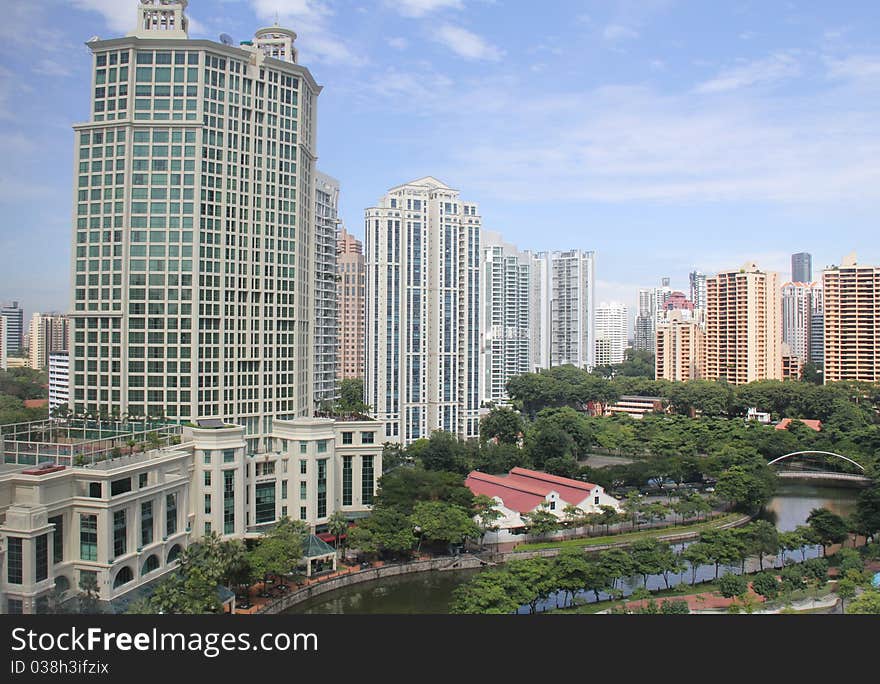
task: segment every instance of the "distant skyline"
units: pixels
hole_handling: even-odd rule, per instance
[[[880,166],[880,5],[870,2],[705,3],[698,0],[562,0],[544,4],[495,0],[190,0],[191,37],[216,40],[222,31],[241,41],[275,20],[299,33],[300,60],[325,88],[319,100],[318,168],[341,181],[341,215],[352,235],[363,238],[363,212],[392,187],[431,174],[479,204],[485,226],[524,250],[592,250],[597,254],[597,301],[619,301],[635,312],[639,287],[652,287],[669,275],[673,289],[688,292],[688,273],[695,268],[709,274],[751,261],[788,279],[792,253],[812,253],[814,276],[855,250],[861,263],[880,264],[880,241],[876,237]],[[36,0],[6,4],[0,35],[0,300],[19,300],[27,313],[69,309],[73,139],[72,124],[88,119],[91,59],[84,42],[94,35],[110,39],[133,29],[137,0]]]

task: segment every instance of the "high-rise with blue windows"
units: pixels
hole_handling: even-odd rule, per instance
[[[476,204],[462,200],[458,191],[430,176],[391,189],[376,206],[365,211],[366,311],[366,403],[371,406],[373,418],[385,424],[385,441],[409,444],[441,429],[466,439],[478,437],[480,400],[480,236],[482,221]]]

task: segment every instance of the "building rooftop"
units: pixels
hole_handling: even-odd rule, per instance
[[[566,504],[577,505],[590,496],[597,485],[521,468],[515,468],[506,476],[496,476],[478,472],[470,473],[465,483],[474,494],[500,498],[506,507],[521,513],[532,511],[543,503],[551,492],[556,492]]]

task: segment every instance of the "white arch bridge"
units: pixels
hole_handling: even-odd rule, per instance
[[[788,478],[831,479],[852,481],[857,482],[867,482],[870,480],[864,475],[833,472],[807,471],[790,471],[779,473],[779,477]],[[819,451],[801,451],[788,454],[773,460],[768,463],[769,466],[773,466],[790,459],[801,456],[823,456],[832,457],[846,462],[856,467],[864,474],[865,468],[854,460],[839,454],[831,452]]]

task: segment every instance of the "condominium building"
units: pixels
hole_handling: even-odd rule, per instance
[[[657,380],[667,380],[673,382],[684,382],[702,377],[702,372],[705,365],[705,333],[697,321],[685,318],[681,311],[675,310],[670,313],[666,321],[658,326],[656,339],[655,376]]]
[[[44,370],[48,368],[49,356],[55,352],[68,352],[69,344],[70,321],[67,316],[54,313],[34,313],[31,319],[29,327],[29,348],[30,368]]]
[[[616,303],[602,303],[596,310],[595,326],[596,366],[617,365],[623,363],[628,343],[628,314],[627,307]]]
[[[274,420],[311,415],[314,409],[315,281],[317,276],[315,210],[316,107],[320,89],[308,69],[298,63],[294,32],[277,26],[257,31],[253,39],[237,45],[187,38],[186,0],[142,0],[137,9],[137,28],[126,37],[88,42],[93,57],[90,121],[75,126],[75,199],[73,241],[72,363],[71,408],[78,413],[116,412],[136,416],[166,416],[180,422],[213,416],[245,427],[250,453],[269,447]]]
[[[346,231],[345,226],[340,226],[337,235],[338,329],[337,333],[338,349],[338,367],[339,377],[343,379],[363,379],[365,375],[365,263],[362,243]]]
[[[660,287],[639,289],[639,313],[635,323],[635,339],[634,346],[635,350],[654,352],[656,331],[658,325],[664,320],[668,302],[673,293],[670,286],[671,280],[667,278],[662,278]]]
[[[6,349],[7,355],[19,355],[23,350],[24,322],[24,311],[20,308],[18,300],[0,306],[0,316],[6,317],[5,335]]]
[[[506,390],[507,382],[513,377],[531,372],[530,300],[531,294],[530,272],[532,263],[529,255],[518,251],[515,246],[505,243],[499,233],[483,232],[482,240],[481,281],[480,285],[481,301],[480,309],[482,335],[480,365],[482,380],[482,402],[505,403],[509,398]]]
[[[482,222],[476,204],[461,199],[460,193],[437,179],[428,177],[392,188],[375,207],[365,210],[366,312],[366,403],[372,407],[375,418],[385,424],[385,441],[409,444],[440,429],[467,438],[478,437],[480,398],[480,235]]]
[[[595,366],[595,253],[578,250],[572,250],[565,252],[527,253],[531,259],[532,275],[532,311],[531,315],[532,357],[532,367],[538,369],[567,365],[590,369]]]
[[[808,361],[810,354],[810,345],[814,308],[814,289],[817,298],[821,298],[821,288],[812,283],[793,282],[782,285],[782,341],[789,346],[791,353],[801,359],[802,363]]]
[[[761,271],[755,263],[748,263],[738,270],[727,271],[707,279],[706,354],[705,378],[712,380],[724,379],[733,384],[745,384],[753,381],[782,378],[781,344],[782,340],[781,309],[781,293],[778,273]]]
[[[270,450],[256,459],[248,452],[246,428],[202,420],[196,428],[151,424],[104,423],[99,434],[95,423],[33,424],[4,428],[0,469],[0,608],[7,613],[47,612],[50,596],[74,600],[87,577],[95,580],[103,611],[122,612],[133,590],[152,584],[177,567],[181,551],[205,534],[215,532],[224,538],[257,538],[281,517],[304,520],[315,532],[326,531],[327,519],[338,511],[349,517],[363,516],[371,507],[383,466],[379,424],[371,421],[340,422],[327,419],[301,418],[274,422]],[[61,441],[52,444],[30,441],[50,430]]]
[[[336,237],[339,219],[338,215],[340,186],[337,180],[319,172],[315,176],[316,213],[315,228],[314,352],[314,400],[317,407],[322,409],[331,407],[339,397],[338,364],[338,311],[337,252]]]
[[[791,269],[792,273],[791,278],[794,283],[813,283],[812,266],[812,256],[808,253],[798,253],[791,256]]]
[[[689,274],[690,289],[689,298],[694,303],[695,309],[701,310],[705,310],[707,305],[707,276],[699,271],[695,270]]]
[[[854,254],[845,258],[840,266],[831,267],[823,272],[824,299],[824,376],[826,382],[849,381],[880,382],[880,267],[860,265]]]
[[[48,363],[49,393],[49,409],[50,413],[55,409],[62,406],[68,407],[70,398],[70,364],[68,351],[56,351],[50,353]]]
[[[6,316],[0,316],[0,371],[4,371],[8,369],[7,358],[7,346],[6,329],[8,324]]]

